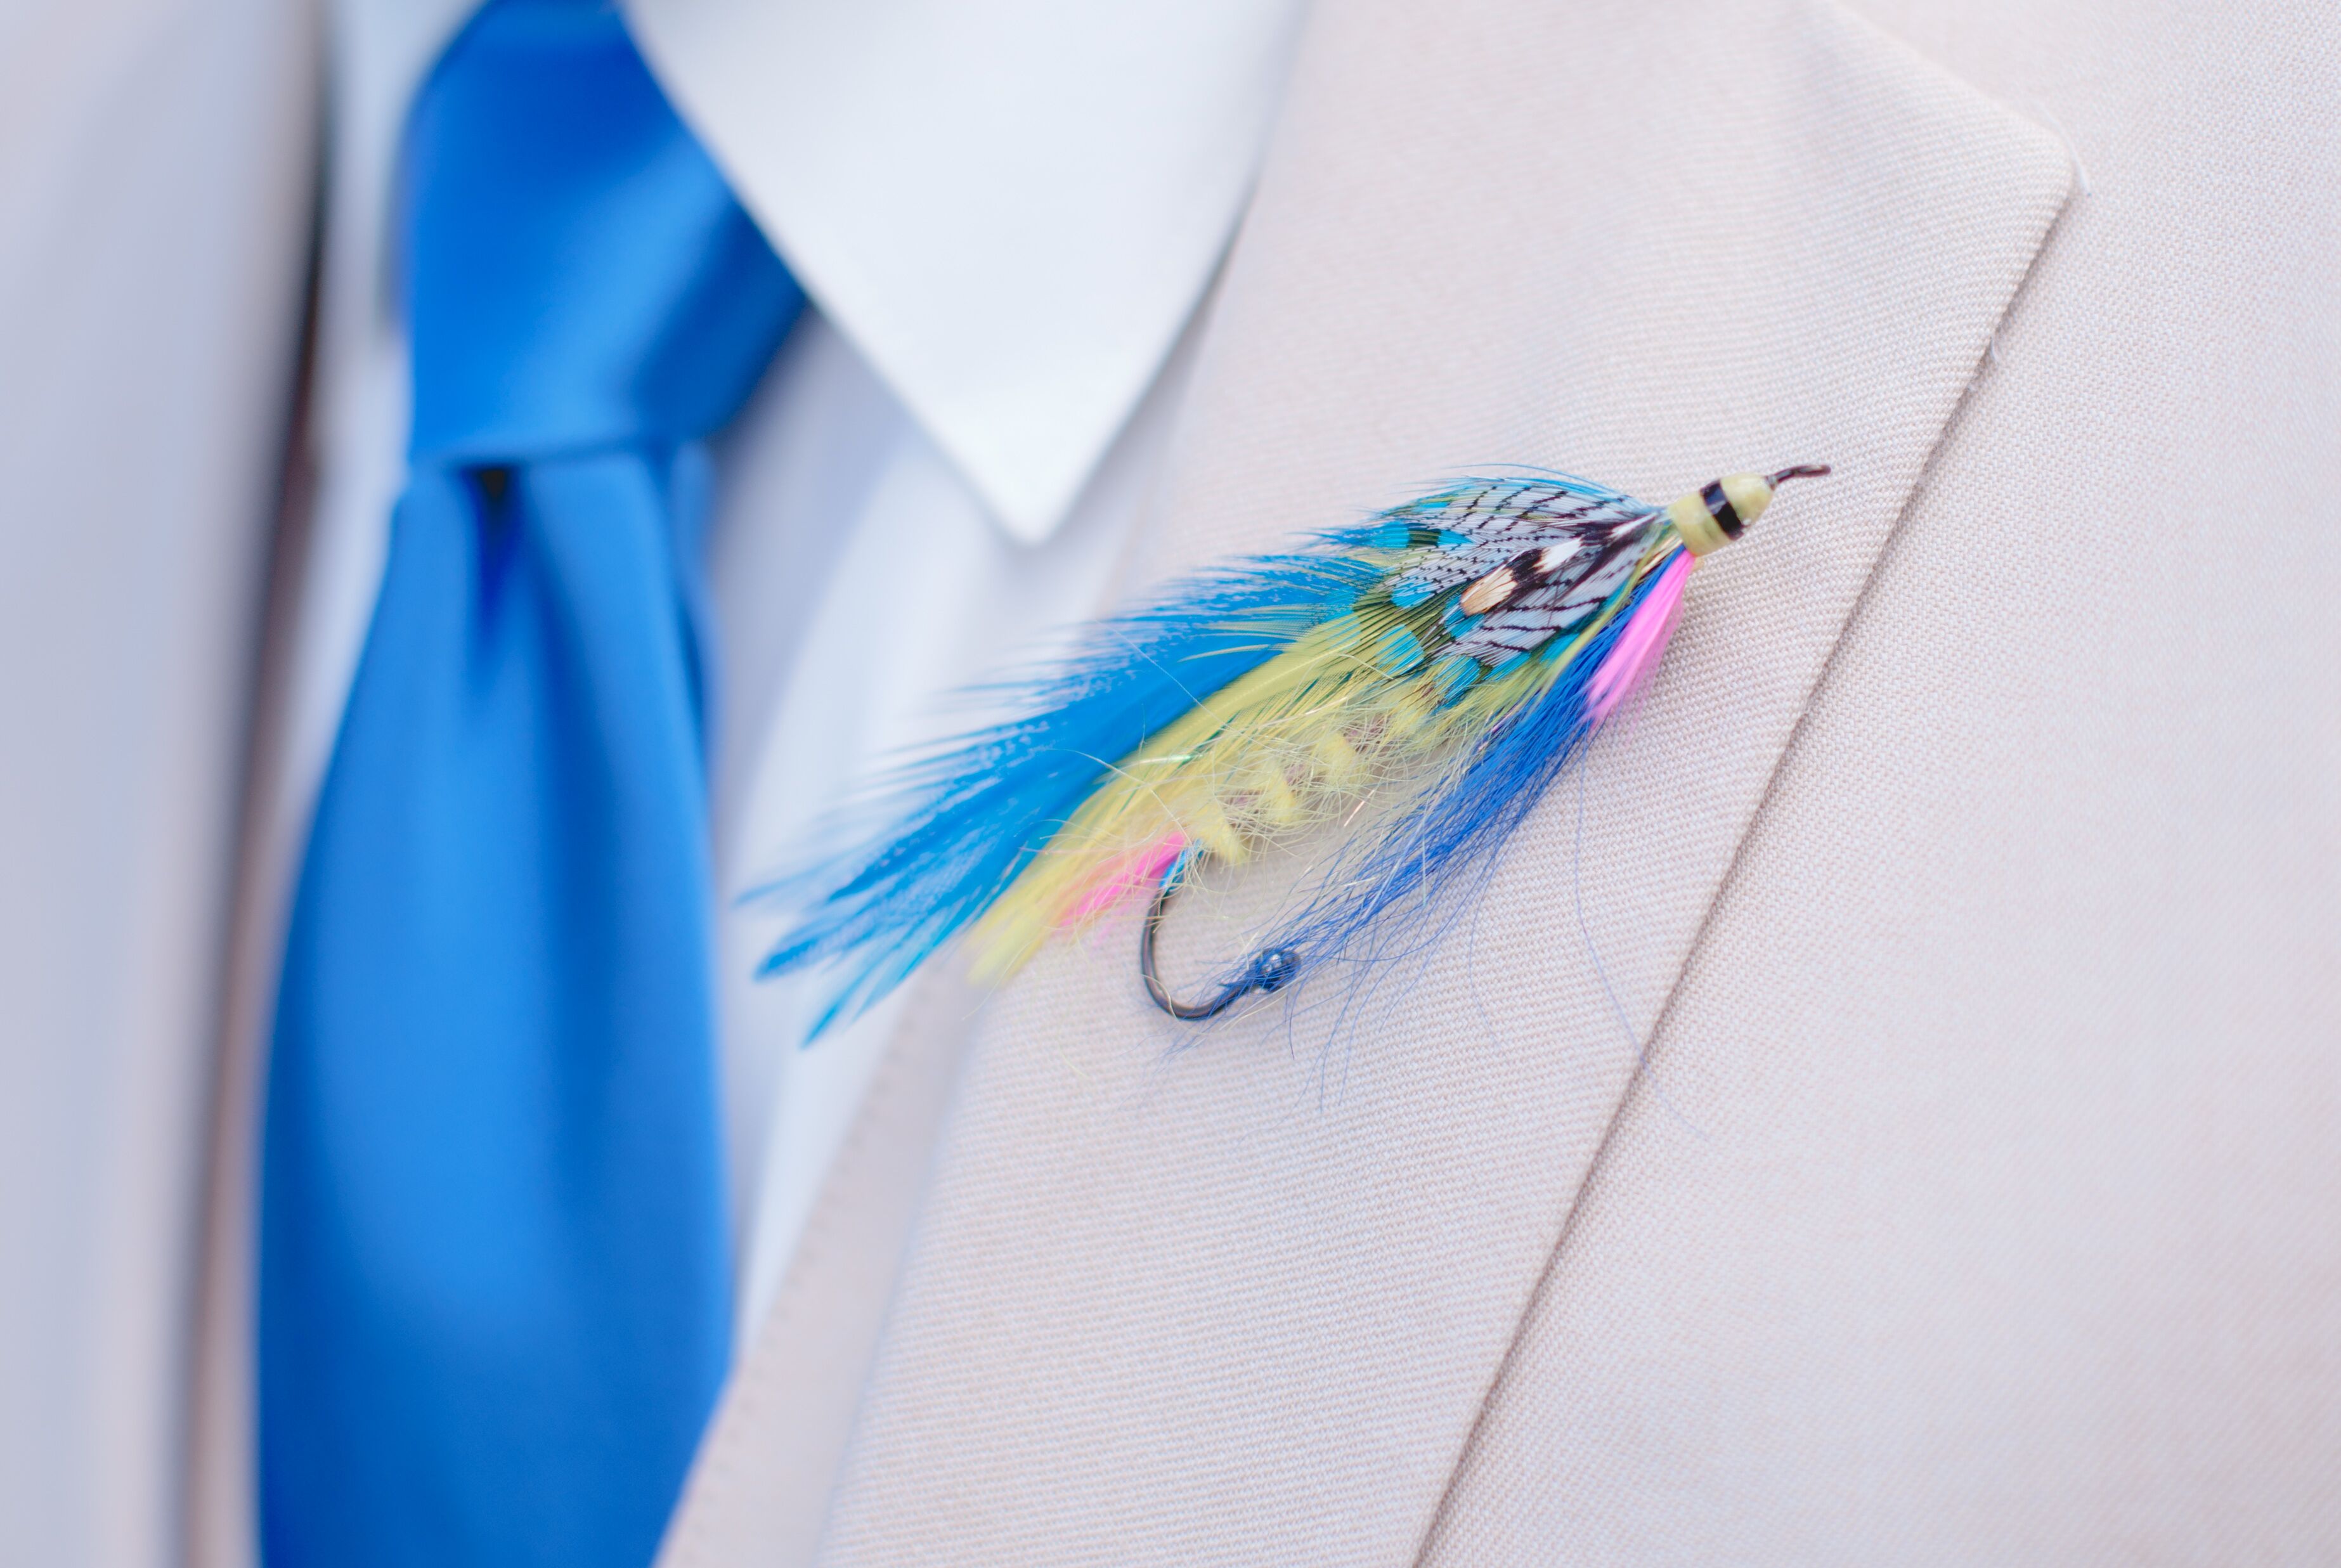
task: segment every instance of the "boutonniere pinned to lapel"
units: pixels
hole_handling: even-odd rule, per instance
[[[1245,559],[1171,585],[1153,604],[1089,626],[1070,659],[1030,683],[1015,716],[917,759],[886,782],[879,834],[758,891],[797,904],[795,925],[763,963],[766,974],[833,964],[843,984],[815,1032],[882,997],[947,940],[968,934],[978,979],[1004,980],[1049,942],[1148,900],[1140,937],[1140,975],[1152,1001],[1176,1019],[1210,1019],[1251,994],[1279,992],[1313,966],[1377,950],[1370,939],[1479,874],[1550,785],[1661,659],[1696,561],[1739,537],[1787,480],[1828,474],[1823,465],[1719,478],[1661,508],[1580,478],[1539,474],[1462,481],[1280,554]],[[1313,833],[1333,838],[1297,901],[1198,1001],[1174,999],[1154,963],[1157,934],[1174,894],[1206,861],[1238,866]]]

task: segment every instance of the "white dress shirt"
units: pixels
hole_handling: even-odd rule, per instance
[[[649,0],[628,10],[647,60],[813,302],[740,419],[717,441],[718,500],[709,562],[723,652],[714,781],[723,1080],[744,1330],[759,1320],[877,1061],[896,1010],[890,1004],[801,1050],[825,993],[822,978],[752,979],[784,919],[739,897],[901,749],[969,722],[941,700],[953,687],[1030,660],[1059,629],[1097,610],[1164,441],[1189,355],[1178,347],[1235,223],[1273,112],[1300,9],[1294,0],[1161,0],[1098,8],[1039,0],[756,5],[742,0]],[[388,272],[388,201],[402,124],[416,85],[476,0],[340,0],[332,57],[335,106],[314,431],[320,486],[264,861],[275,931],[379,584],[390,512],[403,479],[408,362]]]

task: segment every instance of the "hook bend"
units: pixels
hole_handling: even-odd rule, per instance
[[[1254,955],[1242,978],[1224,984],[1217,995],[1201,1002],[1183,1003],[1171,996],[1160,976],[1157,955],[1158,933],[1190,862],[1183,854],[1166,870],[1145,915],[1139,949],[1139,972],[1151,1000],[1170,1017],[1185,1022],[1200,1022],[1214,1017],[1251,992],[1272,993],[1281,989],[1297,975],[1300,965],[1299,954],[1289,948],[1266,949]]]

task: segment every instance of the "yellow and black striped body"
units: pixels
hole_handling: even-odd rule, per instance
[[[1738,474],[1721,477],[1670,504],[1666,512],[1688,550],[1695,556],[1705,555],[1738,538],[1769,504],[1778,484],[1790,478],[1826,475],[1829,471],[1825,465],[1799,465],[1770,474]]]

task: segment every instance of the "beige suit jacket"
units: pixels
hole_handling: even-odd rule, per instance
[[[1128,583],[1378,506],[1461,468],[1544,462],[1662,498],[1725,469],[1833,462],[1698,575],[1678,644],[1646,702],[1534,815],[1458,931],[1367,1008],[1311,984],[1291,1012],[1188,1036],[1146,1009],[1121,945],[1058,954],[979,1013],[946,973],[924,982],[777,1300],[738,1370],[667,1543],[667,1563],[2329,1563],[2341,1551],[2341,15],[2325,0],[2217,7],[2080,0],[1320,0],[1268,167],[1215,299],[1179,447]],[[137,177],[157,197],[108,231],[12,230],[0,328],[11,354],[10,494],[38,503],[10,576],[24,670],[71,632],[122,655],[103,704],[24,705],[13,724],[9,1074],[5,1240],[52,1295],[9,1295],[1,1473],[12,1558],[158,1567],[184,1555],[190,1348],[205,1150],[240,736],[306,237],[314,75],[299,0],[112,0],[75,55],[119,110],[182,104],[139,138],[75,122],[32,23],[15,25],[0,211],[28,214],[75,177]],[[230,1568],[244,1542],[234,1490],[203,1492],[197,1561]]]
[[[1698,578],[1680,636],[1648,704],[1531,819],[1460,932],[1365,1008],[1317,997],[1195,1039],[1148,1010],[1121,946],[1056,954],[983,1014],[955,1088],[948,982],[912,1021],[710,1439],[664,1559],[669,1568],[795,1563],[2307,1563],[2341,1561],[2341,19],[2316,4],[2223,10],[2032,0],[1320,0],[1268,168],[1222,282],[1176,456],[1131,582],[1357,513],[1462,467],[1544,461],[1665,497],[1724,470],[1826,459],[1838,477],[1795,493]]]

